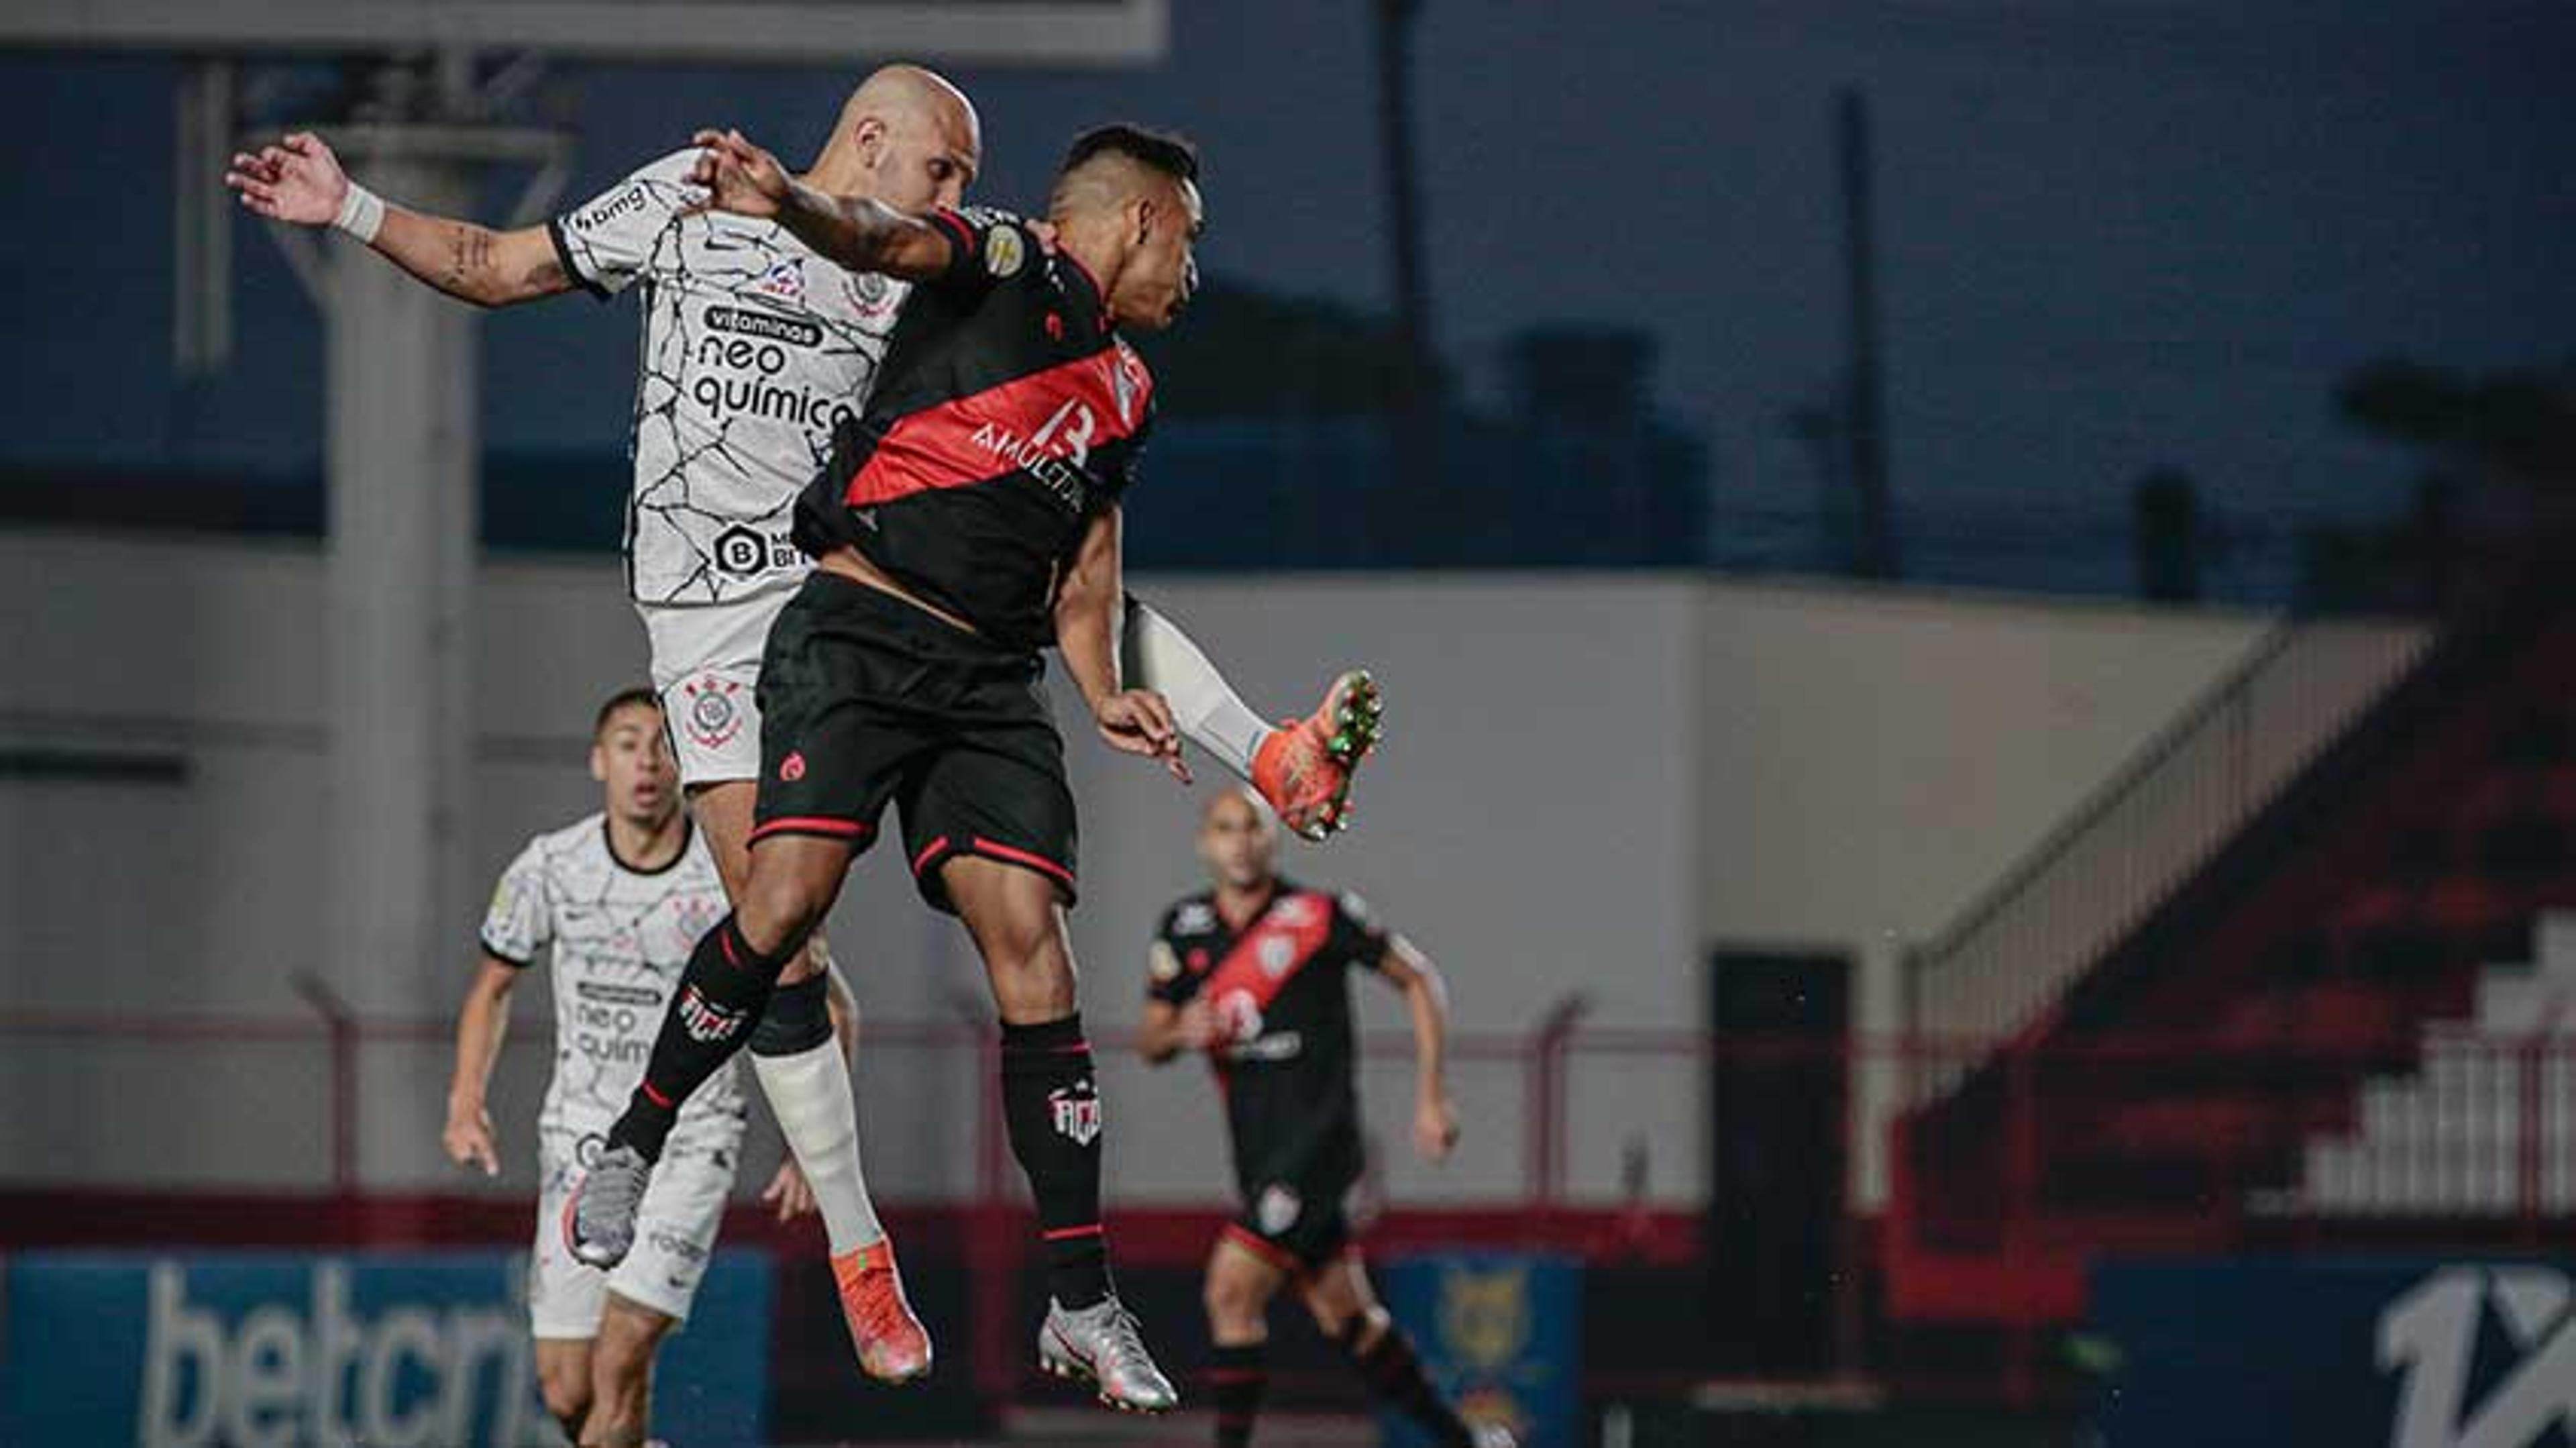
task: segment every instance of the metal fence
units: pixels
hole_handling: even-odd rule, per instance
[[[2010,1039],[2051,1007],[2073,981],[2205,862],[2423,656],[2433,633],[2419,626],[2285,624],[2266,634],[2239,664],[2158,734],[1997,883],[1908,959],[1910,1021],[1915,1031],[1945,1038]],[[1951,1088],[1969,1063],[1934,1070],[1919,1078],[1927,1094]]]

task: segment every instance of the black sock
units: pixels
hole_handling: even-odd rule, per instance
[[[1051,1294],[1064,1307],[1077,1310],[1098,1303],[1112,1291],[1100,1211],[1101,1112],[1095,1087],[1091,1054],[1077,1014],[1034,1025],[1003,1024],[1001,1073],[1006,1121],[1013,1151],[1029,1182],[1048,1256]]]
[[[1362,1350],[1359,1344],[1366,1331],[1369,1318],[1356,1316],[1340,1338],[1340,1345],[1372,1393],[1422,1425],[1443,1448],[1472,1448],[1472,1432],[1451,1404],[1429,1380],[1407,1335],[1391,1321],[1375,1343]]]
[[[817,974],[797,983],[776,987],[748,1039],[749,1049],[757,1056],[796,1056],[833,1040],[826,975]]]
[[[625,1111],[606,1137],[610,1146],[634,1145],[648,1160],[657,1161],[682,1104],[744,1044],[768,1003],[779,975],[801,941],[791,943],[772,956],[762,956],[748,945],[730,914],[698,941],[659,1029],[644,1074]]]
[[[1215,1442],[1219,1448],[1248,1448],[1267,1385],[1266,1344],[1258,1343],[1236,1346],[1216,1345],[1209,1376],[1216,1416]]]

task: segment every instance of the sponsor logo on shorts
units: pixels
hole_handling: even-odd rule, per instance
[[[689,738],[702,749],[721,749],[741,733],[744,715],[736,699],[743,687],[739,682],[710,674],[705,674],[684,683],[682,715]]]
[[[1295,1225],[1302,1214],[1302,1201],[1299,1195],[1285,1185],[1273,1184],[1263,1190],[1256,1203],[1256,1221],[1263,1234],[1273,1237],[1285,1233]]]
[[[647,1241],[654,1248],[672,1258],[686,1263],[701,1263],[707,1256],[706,1250],[690,1237],[661,1228],[654,1228],[647,1233]],[[684,1285],[675,1280],[674,1285]]]
[[[800,751],[789,753],[779,766],[778,776],[781,781],[791,783],[800,781],[805,777],[806,763]]]
[[[727,1040],[739,1033],[745,1023],[746,1012],[740,1009],[726,1008],[707,1000],[694,984],[684,987],[678,1002],[678,1013],[688,1035],[698,1042],[709,1043]]]
[[[1102,1127],[1101,1107],[1093,1082],[1088,1078],[1052,1092],[1048,1096],[1054,1130],[1081,1146],[1088,1147],[1099,1137]]]

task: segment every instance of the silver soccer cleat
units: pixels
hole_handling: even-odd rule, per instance
[[[1100,1402],[1118,1410],[1142,1413],[1163,1413],[1178,1405],[1178,1394],[1145,1349],[1136,1319],[1113,1294],[1094,1306],[1076,1312],[1052,1302],[1039,1336],[1038,1367],[1056,1378],[1094,1384]]]
[[[576,1188],[566,1208],[564,1231],[568,1250],[578,1261],[602,1269],[613,1268],[626,1257],[634,1244],[637,1216],[653,1167],[633,1146],[620,1146],[604,1151]]]
[[[1484,1424],[1472,1429],[1474,1448],[1518,1448],[1518,1440],[1509,1428],[1497,1424]]]

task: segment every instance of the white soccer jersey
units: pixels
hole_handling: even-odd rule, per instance
[[[722,213],[690,211],[705,195],[686,181],[699,153],[688,149],[654,162],[550,225],[560,260],[574,279],[603,299],[641,280],[644,314],[631,447],[634,475],[627,525],[629,587],[639,604],[719,603],[799,581],[810,566],[789,537],[794,499],[829,455],[835,418],[860,416],[907,285],[888,277],[844,271],[772,223]]]
[[[495,957],[524,967],[547,950],[556,1012],[555,1063],[539,1121],[540,1136],[561,1140],[605,1135],[642,1077],[655,1036],[696,941],[723,916],[728,906],[705,838],[692,827],[680,856],[657,872],[632,869],[617,860],[609,847],[605,815],[594,814],[568,827],[535,837],[502,875],[481,930],[482,946]],[[700,1125],[739,1132],[747,1110],[735,1062],[729,1062],[683,1105],[674,1136],[697,1136]]]

